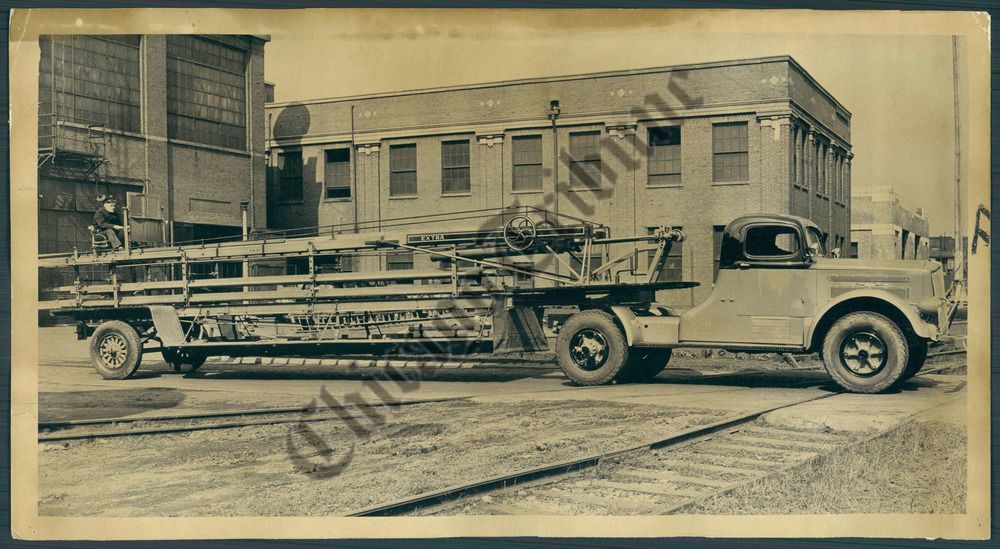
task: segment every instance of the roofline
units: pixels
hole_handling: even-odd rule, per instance
[[[337,97],[321,98],[299,101],[266,103],[265,108],[278,108],[293,105],[307,105],[426,94],[514,85],[568,81],[590,78],[600,78],[702,69],[733,66],[769,63],[786,61],[794,66],[829,99],[849,117],[852,115],[796,61],[789,55],[775,56],[701,63],[588,73],[508,80],[480,83],[416,89]]]

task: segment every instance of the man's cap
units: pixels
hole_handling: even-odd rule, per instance
[[[117,203],[116,199],[112,196],[105,196],[102,200],[101,199],[102,203]]]

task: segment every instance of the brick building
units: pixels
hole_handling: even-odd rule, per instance
[[[528,205],[605,223],[616,237],[644,233],[657,226],[681,227],[689,238],[674,250],[664,277],[701,281],[702,287],[663,296],[678,305],[692,305],[710,292],[722,227],[736,216],[749,212],[780,212],[812,217],[827,234],[830,245],[844,247],[850,232],[850,113],[789,56],[513,81],[268,105],[269,141],[269,228],[295,228],[403,218],[417,214]],[[398,255],[381,259],[383,264],[357,268],[422,268],[410,256]]]
[[[251,203],[250,223],[262,228],[266,221],[264,135],[264,46],[267,36],[142,35],[96,36],[69,35],[41,37],[38,180],[40,253],[90,250],[89,225],[98,207],[97,196],[111,194],[130,209],[134,240],[145,242],[178,242],[240,234],[242,201]]]
[[[930,259],[929,223],[919,208],[914,212],[902,206],[900,198],[891,187],[876,187],[868,190],[855,192],[852,198],[852,215],[850,256],[862,259]]]

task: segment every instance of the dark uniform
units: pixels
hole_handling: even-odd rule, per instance
[[[121,217],[117,211],[109,212],[103,207],[94,213],[93,225],[97,231],[106,236],[111,247],[115,249],[122,247],[122,242],[124,239],[123,231],[114,227],[123,225]]]

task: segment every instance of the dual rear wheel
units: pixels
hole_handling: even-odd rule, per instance
[[[671,349],[630,348],[621,329],[609,313],[592,309],[572,316],[561,329],[557,341],[559,367],[577,385],[600,385],[633,381],[647,381],[653,378],[665,368],[671,355]]]

